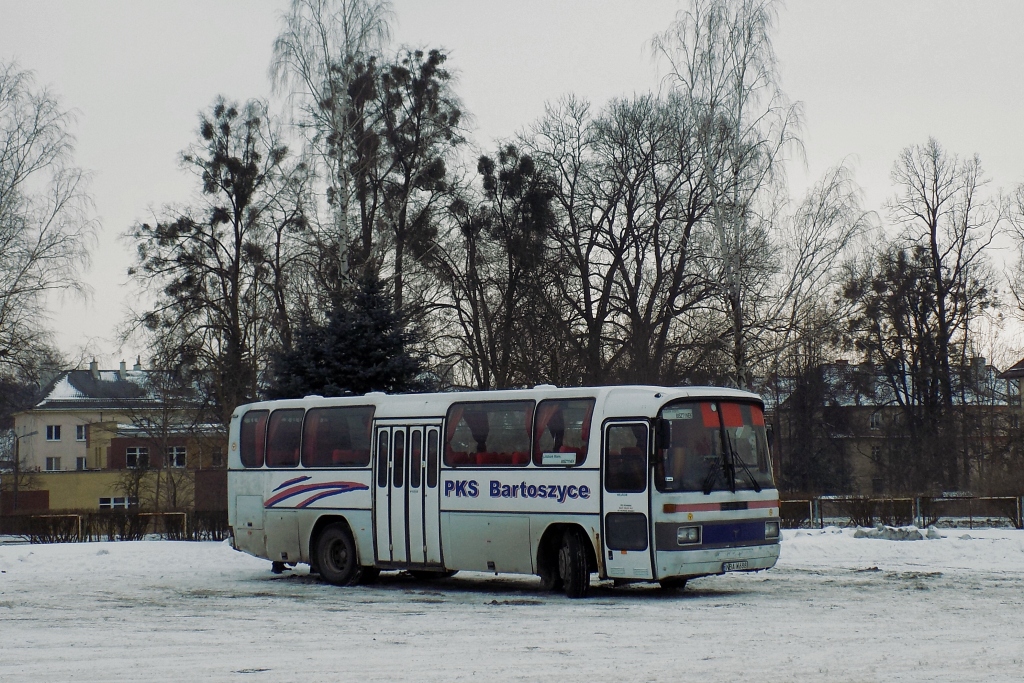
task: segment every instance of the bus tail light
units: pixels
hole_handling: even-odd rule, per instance
[[[701,541],[701,526],[687,526],[685,527],[678,527],[677,532],[677,545],[684,545],[699,544]]]

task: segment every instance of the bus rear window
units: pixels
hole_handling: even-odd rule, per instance
[[[533,463],[539,466],[578,466],[583,464],[587,457],[587,448],[590,436],[591,421],[595,404],[595,399],[571,399],[569,400],[545,400],[540,402],[537,409],[534,436]]]
[[[486,402],[453,404],[447,412],[444,460],[447,466],[526,466],[530,460],[534,401],[517,401],[513,402]]]
[[[267,431],[267,440],[266,463],[268,467],[296,467],[299,462],[299,449],[304,409],[299,409],[275,410],[271,415]]]
[[[313,408],[306,412],[303,433],[301,461],[304,467],[365,467],[369,465],[371,454],[371,432],[374,407],[358,407]]]
[[[240,457],[243,466],[247,468],[258,468],[263,466],[265,453],[265,440],[267,421],[270,411],[262,410],[254,410],[246,413],[242,419],[240,427]]]

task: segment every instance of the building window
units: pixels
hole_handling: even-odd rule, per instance
[[[870,429],[877,430],[881,428],[881,414],[877,412],[871,414],[870,419]]]
[[[61,441],[61,425],[46,425],[46,441]]]
[[[109,497],[105,498],[99,498],[99,510],[124,509],[128,509],[130,499],[126,497]]]
[[[872,490],[873,494],[883,494],[885,491],[885,482],[883,478],[872,478]]]
[[[47,457],[45,461],[45,467],[46,471],[59,471],[61,468],[61,457]]]
[[[184,468],[186,465],[186,448],[178,446],[168,447],[168,466],[174,468]]]
[[[871,459],[877,463],[881,458],[881,446],[873,445],[875,446],[871,446]]]
[[[86,425],[76,425],[76,441],[86,441]]]
[[[145,469],[149,467],[149,456],[147,447],[128,447],[126,450],[126,467],[132,469]]]
[[[214,448],[211,455],[212,467],[215,468],[220,468],[224,466],[224,457],[222,449],[218,448]]]
[[[76,470],[83,471],[87,469],[87,457],[76,457]]]

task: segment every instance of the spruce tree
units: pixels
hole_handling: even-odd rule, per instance
[[[403,327],[400,317],[393,309],[391,300],[376,277],[366,277],[359,284],[350,300],[336,300],[323,324],[307,320],[300,322],[291,350],[277,354],[274,359],[271,385],[268,391],[268,398],[295,398],[307,395],[339,396],[377,391],[395,393],[425,390],[424,382],[420,379],[423,369],[421,360],[409,351],[415,336]]]

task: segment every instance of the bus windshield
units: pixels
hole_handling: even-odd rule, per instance
[[[666,405],[658,415],[670,425],[668,441],[658,453],[655,475],[657,490],[664,492],[674,492],[758,490],[774,487],[762,408],[754,404],[719,401],[677,402]]]

